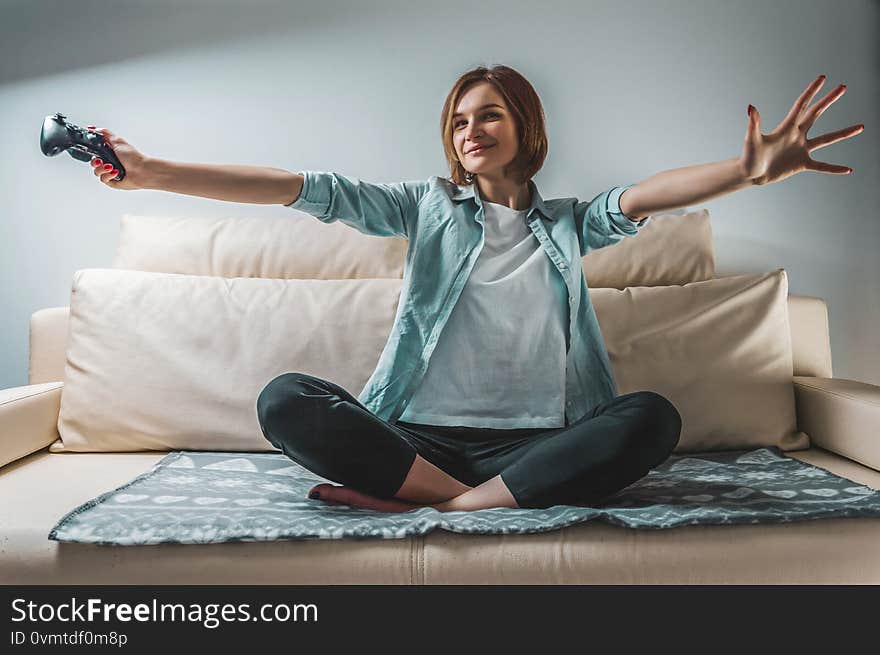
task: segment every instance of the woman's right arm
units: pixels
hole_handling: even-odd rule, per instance
[[[105,170],[105,163],[94,157],[91,162],[95,176],[108,186],[124,190],[145,189],[158,190],[234,202],[256,204],[289,204],[298,199],[304,183],[302,175],[275,168],[243,165],[228,165],[175,162],[146,156],[121,137],[104,128],[98,128],[127,173],[122,181],[112,180],[118,174],[111,170]]]

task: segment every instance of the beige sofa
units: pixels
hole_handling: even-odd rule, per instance
[[[8,584],[310,584],[851,584],[880,583],[880,518],[841,518],[774,524],[706,525],[654,530],[624,528],[595,520],[540,534],[468,535],[436,530],[424,536],[403,539],[295,541],[110,547],[50,541],[46,535],[62,516],[80,504],[129,481],[162,459],[168,451],[118,452],[50,452],[50,446],[59,444],[59,414],[65,379],[69,307],[36,310],[30,321],[29,385],[0,391],[0,538],[0,582]],[[206,275],[307,278],[401,278],[405,242],[362,235],[339,223],[330,226],[310,219],[277,221],[285,236],[253,241],[238,220],[170,219],[125,216],[114,268]],[[880,487],[880,389],[875,385],[833,377],[826,302],[817,297],[789,296],[797,428],[810,436],[810,448],[785,454],[875,489]],[[609,287],[632,272],[615,268],[607,252],[593,253]],[[687,234],[674,236],[679,248],[687,237],[712,244],[705,210]],[[614,246],[628,251],[631,267],[638,243]],[[696,272],[697,279],[713,277],[714,268]],[[655,270],[650,284],[669,284]]]

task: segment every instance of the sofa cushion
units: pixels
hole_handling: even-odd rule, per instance
[[[259,393],[270,380],[287,371],[303,372],[336,382],[356,397],[373,371],[394,321],[402,281],[394,279],[334,280],[292,280],[198,276],[110,269],[86,269],[75,272],[71,301],[67,359],[58,423],[60,439],[51,446],[52,451],[121,451],[177,449],[259,451],[274,450],[262,434],[254,407]],[[666,395],[682,413],[683,425],[678,451],[701,451],[776,446],[784,450],[809,447],[808,436],[796,431],[785,271],[759,275],[736,276],[678,286],[590,290],[621,393],[648,388]]]
[[[276,218],[229,217],[209,218],[123,215],[113,268],[223,277],[260,277],[290,279],[402,278],[408,241],[397,237],[379,237],[364,234],[340,222],[324,223],[301,211],[293,210],[295,215]],[[702,210],[681,215],[667,214],[652,216],[652,224],[644,226],[644,236],[591,252],[581,259],[588,285],[594,287],[652,286],[685,283],[710,279],[715,275],[712,236],[708,210]]]
[[[784,268],[769,273],[732,276],[678,286],[590,290],[620,394],[651,389],[669,398],[682,415],[682,432],[676,452],[747,449],[757,446],[776,446],[785,451],[809,448],[809,436],[796,428],[791,339],[787,302],[788,282]]]
[[[0,498],[16,500],[0,504],[0,581],[10,584],[616,584],[880,584],[880,518],[835,518],[787,523],[747,525],[699,525],[657,530],[630,528],[593,521],[539,534],[468,535],[436,530],[423,536],[394,539],[301,540],[113,547],[55,542],[47,538],[52,526],[71,509],[150,470],[166,453],[49,453],[44,450],[0,468]],[[786,454],[875,489],[880,489],[880,473],[819,448]]]

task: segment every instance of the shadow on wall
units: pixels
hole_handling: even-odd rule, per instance
[[[293,3],[283,0],[253,0],[248,3],[213,0],[153,0],[141,3],[109,3],[105,0],[82,0],[55,3],[47,10],[46,4],[29,0],[4,0],[0,8],[0,40],[3,44],[4,57],[0,57],[0,85],[90,67],[114,63],[150,54],[186,50],[278,33],[293,35],[338,21],[351,21],[351,15],[331,2]]]

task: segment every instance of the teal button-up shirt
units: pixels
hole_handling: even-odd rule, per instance
[[[393,183],[372,183],[330,172],[300,171],[305,181],[299,197],[286,207],[303,211],[328,224],[338,220],[368,235],[408,238],[400,298],[391,332],[375,369],[357,399],[373,413],[392,424],[397,422],[425,373],[433,351],[484,244],[483,202],[474,185],[459,186],[444,178],[432,175],[428,180]],[[585,202],[573,197],[543,200],[534,182],[530,179],[531,203],[524,218],[568,288],[568,316],[565,418],[567,427],[599,404],[619,395],[607,352],[587,287],[580,258],[590,251],[615,244],[628,236],[634,236],[652,220],[650,216],[636,223],[620,212],[619,197],[634,184],[612,188]]]

